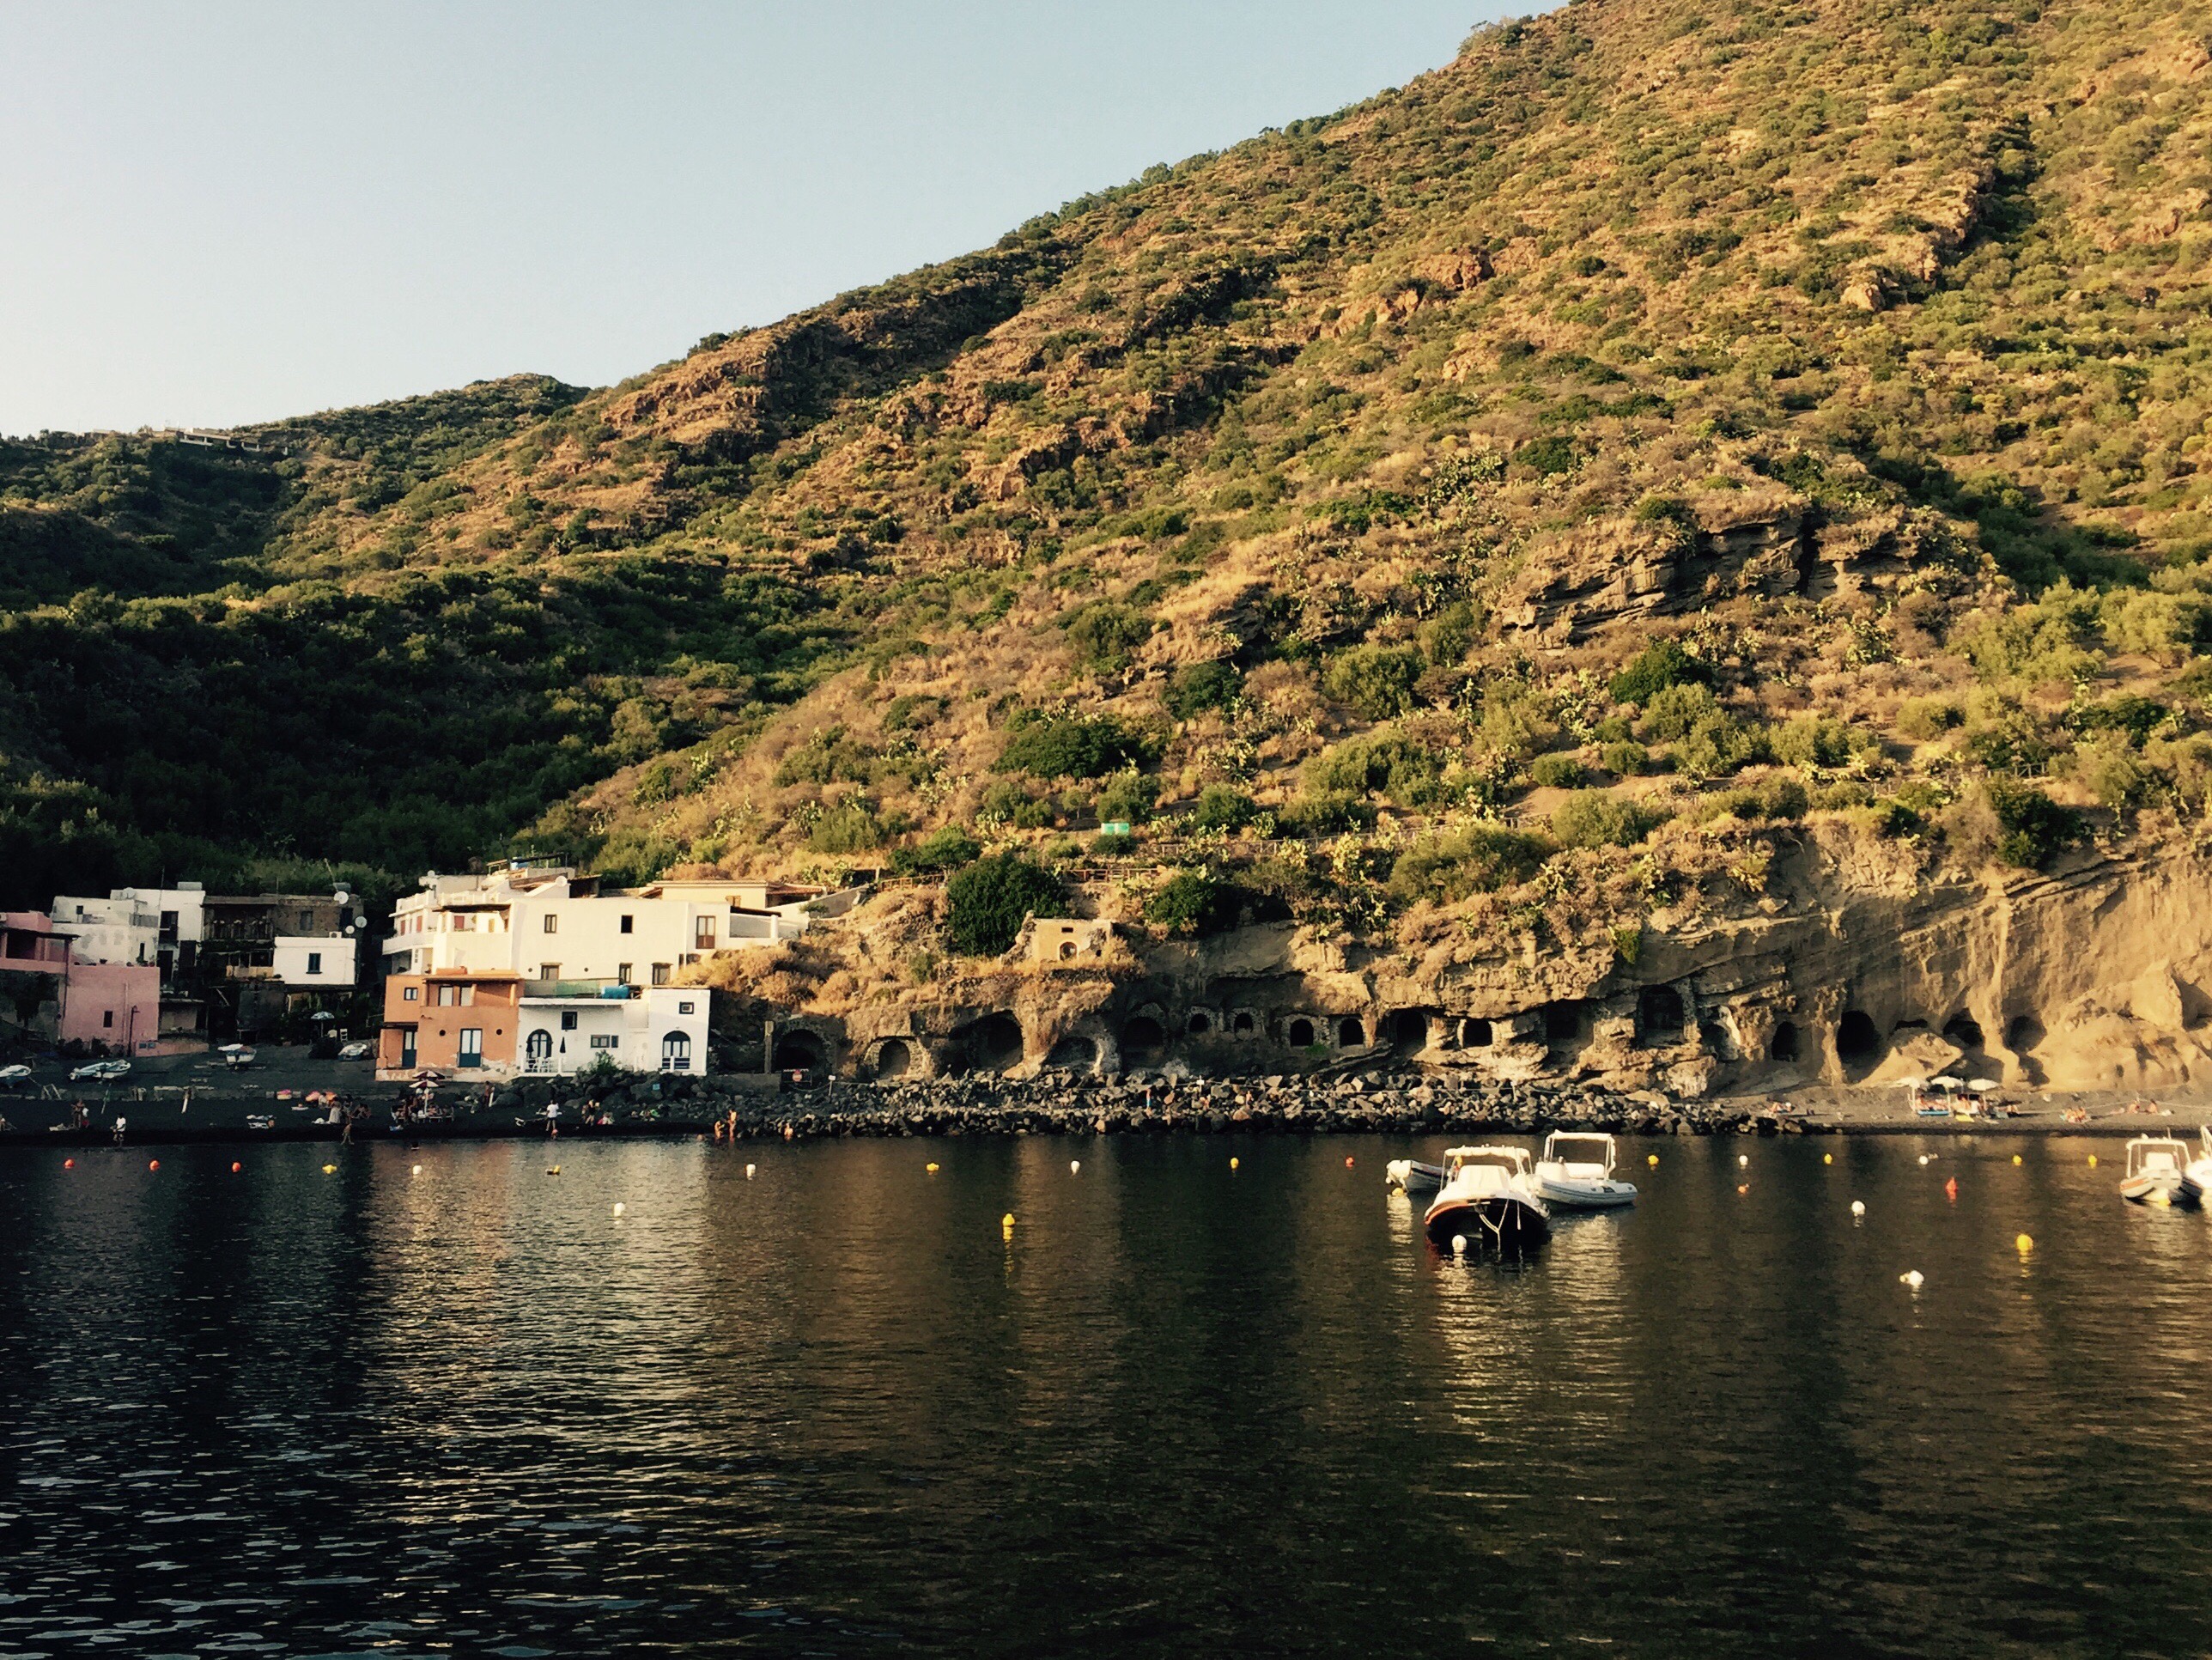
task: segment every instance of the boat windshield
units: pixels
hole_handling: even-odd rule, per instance
[[[1609,1168],[1613,1161],[1612,1138],[1601,1136],[1554,1134],[1547,1142],[1546,1157],[1563,1164],[1596,1165]]]
[[[1456,1171],[1480,1168],[1497,1168],[1510,1172],[1519,1170],[1521,1161],[1511,1153],[1483,1152],[1457,1156],[1452,1161],[1452,1170]]]
[[[2176,1140],[2133,1144],[2129,1147],[2130,1175],[2181,1171],[2187,1162],[2185,1144]]]

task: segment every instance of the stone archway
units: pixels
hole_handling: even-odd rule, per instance
[[[802,1028],[781,1031],[775,1036],[773,1069],[779,1072],[799,1070],[814,1071],[821,1069],[824,1065],[826,1051],[822,1039],[817,1034]]]
[[[1166,1045],[1166,1033],[1160,1021],[1147,1013],[1132,1017],[1122,1025],[1119,1036],[1119,1044],[1125,1064],[1139,1067],[1156,1066],[1164,1055]]]
[[[880,1080],[890,1080],[904,1077],[914,1069],[915,1059],[913,1047],[904,1039],[893,1037],[884,1041],[878,1049],[874,1062],[874,1076]]]
[[[1004,1071],[1019,1063],[1024,1055],[1024,1034],[1018,1020],[1010,1012],[1000,1011],[985,1015],[969,1029],[968,1047],[974,1063],[980,1070]]]

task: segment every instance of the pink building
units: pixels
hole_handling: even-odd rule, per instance
[[[63,988],[58,1035],[60,1041],[104,1044],[112,1053],[126,1055],[152,1054],[160,1050],[161,972],[158,964],[71,963]]]

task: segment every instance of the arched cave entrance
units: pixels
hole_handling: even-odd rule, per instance
[[[1387,1027],[1393,1047],[1405,1053],[1415,1053],[1425,1049],[1429,1043],[1431,1024],[1427,1015],[1419,1010],[1399,1010],[1388,1016]]]
[[[912,1068],[914,1058],[911,1046],[903,1039],[893,1038],[885,1041],[879,1046],[875,1061],[875,1076],[880,1079],[894,1079],[905,1076]]]
[[[1770,1058],[1778,1061],[1795,1061],[1800,1058],[1800,1039],[1798,1031],[1794,1023],[1785,1020],[1778,1024],[1771,1038],[1769,1050]]]
[[[997,1011],[979,1019],[969,1031],[969,1047],[976,1066],[998,1072],[1019,1062],[1024,1048],[1023,1032],[1018,1020],[1010,1013]]]
[[[780,1072],[797,1070],[818,1070],[823,1066],[824,1049],[821,1038],[813,1032],[801,1029],[781,1031],[776,1036],[774,1054],[774,1069]]]
[[[1846,1066],[1863,1065],[1873,1061],[1880,1051],[1881,1041],[1872,1018],[1863,1011],[1850,1010],[1844,1013],[1838,1028],[1837,1049],[1838,1057]]]
[[[1698,1027],[1701,1048],[1721,1060],[1736,1059],[1734,1045],[1725,1027],[1718,1021],[1702,1021]]]
[[[1126,1022],[1120,1032],[1120,1045],[1124,1061],[1133,1066],[1150,1066],[1158,1063],[1165,1048],[1165,1032],[1158,1021],[1149,1016],[1138,1015]]]
[[[2006,1047],[2017,1054],[2025,1054],[2038,1048],[2048,1035],[2043,1024],[2033,1014],[2022,1014],[2014,1018],[2007,1028]]]
[[[1491,1021],[1482,1018],[1469,1018],[1461,1022],[1460,1040],[1462,1048],[1488,1048],[1494,1043],[1494,1031]]]
[[[1075,1034],[1062,1036],[1054,1045],[1047,1057],[1047,1064],[1053,1067],[1086,1071],[1094,1070],[1097,1063],[1097,1050],[1095,1043],[1089,1037]]]
[[[1290,1048],[1303,1049],[1312,1047],[1316,1040],[1316,1030],[1313,1022],[1303,1017],[1290,1020],[1285,1030],[1285,1040]]]
[[[1253,1012],[1247,1010],[1239,1010],[1231,1017],[1231,1030],[1234,1036],[1247,1037],[1253,1035],[1258,1027]]]
[[[1188,1016],[1187,1031],[1194,1036],[1204,1036],[1212,1031],[1212,1018],[1206,1012],[1202,1011],[1194,1011]]]
[[[1981,1028],[1969,1013],[1962,1012],[1951,1018],[1942,1029],[1942,1037],[1966,1051],[1979,1051],[1984,1048],[1984,1036]]]
[[[1680,1041],[1683,1034],[1686,1018],[1682,997],[1673,987],[1662,985],[1644,988],[1639,999],[1638,1029],[1641,1040],[1647,1045]]]
[[[1364,1021],[1356,1017],[1344,1017],[1338,1023],[1338,1041],[1341,1047],[1364,1047],[1368,1042]]]

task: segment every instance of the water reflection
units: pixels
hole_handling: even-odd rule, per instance
[[[2166,1652],[2205,1627],[2193,1588],[2212,1566],[2203,1320],[2212,1218],[2122,1206],[2113,1161],[2075,1141],[1664,1142],[1633,1212],[1560,1218],[1547,1247],[1522,1264],[1435,1254],[1419,1235],[1419,1205],[1381,1190],[1385,1159],[1436,1149],[1380,1140],[1081,1139],[720,1147],[697,1143],[360,1149],[259,1151],[234,1176],[228,1157],[23,1156],[0,1166],[0,1372],[9,1394],[0,1652],[963,1652],[1164,1651],[1206,1645],[1299,1654],[1540,1641],[1665,1654]]]

